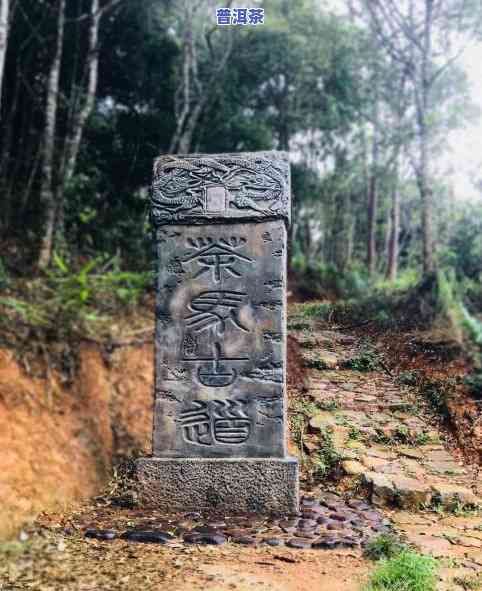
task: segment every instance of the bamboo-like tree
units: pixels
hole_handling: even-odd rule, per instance
[[[187,153],[191,150],[195,131],[206,108],[219,89],[219,85],[233,49],[233,32],[228,30],[219,31],[223,27],[214,26],[205,15],[215,14],[215,7],[212,2],[204,0],[181,0],[179,8],[181,17],[182,35],[182,57],[180,82],[175,95],[175,115],[176,125],[169,149],[169,153]],[[202,75],[201,68],[199,46],[202,46],[209,59],[204,65]],[[223,42],[216,43],[216,37],[221,37]],[[232,1],[223,5],[230,8]]]
[[[0,106],[1,108],[2,86],[3,77],[8,38],[9,18],[10,0],[0,0]]]
[[[416,148],[412,162],[421,201],[422,219],[422,255],[424,274],[432,274],[436,267],[436,246],[433,209],[433,194],[431,184],[431,151],[434,133],[433,116],[438,106],[434,98],[434,89],[442,74],[455,62],[463,51],[451,42],[453,34],[474,32],[480,26],[481,12],[480,8],[470,0],[422,0],[418,3],[414,0],[362,0],[362,4],[371,21],[371,25],[382,46],[389,55],[404,68],[408,75],[413,96],[416,136]]]
[[[65,20],[65,0],[59,0],[58,6],[56,46],[49,73],[46,96],[45,119],[45,124],[43,138],[43,150],[42,175],[40,195],[45,212],[45,226],[39,253],[38,264],[39,269],[45,269],[50,261],[55,222],[56,210],[55,189],[53,185],[53,173],[58,102],[59,98],[59,86],[62,57]]]

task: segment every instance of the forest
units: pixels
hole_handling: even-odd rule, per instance
[[[481,129],[482,106],[464,57],[475,48],[482,57],[482,3],[478,0],[252,0],[247,6],[263,17],[246,23],[219,21],[219,16],[245,10],[229,0],[0,0],[0,446],[0,589],[138,589],[147,585],[178,589],[244,589],[265,583],[270,590],[463,591],[482,588],[482,184],[482,168],[466,172],[453,138],[475,153],[474,130]],[[278,421],[290,458],[299,463],[301,502],[297,515],[219,515],[147,513],[140,505],[132,481],[134,459],[151,454],[153,394],[179,402],[168,388],[159,392],[154,377],[154,341],[165,328],[155,290],[156,270],[151,209],[153,162],[160,155],[215,154],[286,152],[291,171],[291,224],[287,230],[288,300],[257,303],[279,310],[283,332],[263,332],[271,347],[283,342],[283,358],[277,365],[269,355],[245,378],[261,380],[264,391],[279,389],[282,412],[262,419]],[[212,445],[203,409],[217,415],[221,436],[247,438],[264,421],[252,422],[239,401],[207,399],[184,411],[187,428],[195,427],[199,445]],[[205,291],[190,301],[195,328],[247,332],[240,309],[246,291]],[[212,361],[216,373],[220,360],[253,361],[250,357],[223,357],[218,341],[212,356],[182,361]],[[277,280],[265,282],[270,293],[284,284],[285,272],[273,262]],[[318,550],[345,550],[329,560]],[[227,314],[212,314],[212,306],[224,304]]]
[[[440,316],[456,336],[477,351],[481,342],[482,198],[467,197],[441,171],[439,164],[451,150],[446,140],[452,131],[477,124],[481,106],[471,92],[461,59],[467,47],[481,41],[482,9],[477,0],[347,0],[328,5],[312,0],[267,0],[262,3],[266,21],[255,26],[217,26],[216,3],[209,0],[41,0],[2,0],[0,16],[0,76],[1,108],[0,163],[1,219],[0,285],[4,318],[49,333],[58,331],[56,319],[60,313],[70,328],[96,332],[102,325],[103,312],[134,303],[153,285],[149,202],[152,162],[158,154],[244,152],[263,150],[289,151],[292,165],[293,221],[289,231],[291,289],[296,298],[328,301],[378,301],[382,325],[406,299],[419,299],[414,316],[430,323]],[[466,181],[482,194],[482,174]]]

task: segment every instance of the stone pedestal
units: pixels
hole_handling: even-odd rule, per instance
[[[296,460],[286,457],[286,232],[290,211],[289,165],[285,153],[270,152],[252,154],[172,156],[161,157],[155,162],[152,205],[158,265],[156,319],[156,364],[153,457],[138,460],[137,469],[140,496],[144,504],[169,509],[212,509],[230,512],[261,511],[288,512],[297,510],[298,500],[298,469]]]

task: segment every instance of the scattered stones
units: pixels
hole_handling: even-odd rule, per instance
[[[291,547],[289,548],[304,549],[309,549],[313,546],[311,540],[307,539],[295,538],[291,538],[286,542],[286,546]]]
[[[244,536],[240,537],[231,539],[233,543],[250,546],[256,545],[257,541],[254,537],[248,536]]]
[[[392,504],[394,501],[395,490],[392,481],[384,475],[374,472],[366,472],[363,476],[365,482],[368,486],[372,503],[377,506],[384,506]]]
[[[96,529],[90,528],[85,531],[84,537],[97,539],[102,540],[112,540],[118,537],[118,535],[116,531],[109,529]]]
[[[443,507],[450,507],[458,503],[464,506],[471,506],[469,505],[478,506],[482,501],[469,489],[458,485],[439,483],[437,484],[432,484],[432,488],[434,495],[436,501],[440,503]]]
[[[265,538],[264,540],[263,538],[263,543],[273,547],[283,546],[283,541],[277,538]]]
[[[354,476],[358,476],[362,474],[366,471],[366,467],[360,462],[356,460],[344,460],[341,464],[343,470],[347,475]]]
[[[126,540],[132,542],[153,543],[164,544],[172,540],[173,536],[169,533],[165,532],[150,530],[130,530],[123,533],[121,537]]]
[[[221,545],[228,541],[226,537],[220,534],[201,534],[199,538],[196,542],[197,544],[210,545]]]
[[[408,509],[417,509],[426,504],[428,504],[431,499],[431,492],[430,487],[416,479],[410,478],[406,478],[402,476],[396,476],[391,480],[394,486],[397,503],[401,508]]]
[[[333,414],[329,412],[322,412],[324,411],[318,413],[311,418],[309,422],[309,426],[311,430],[316,431],[320,431],[328,429],[332,429],[336,424],[335,418]]]

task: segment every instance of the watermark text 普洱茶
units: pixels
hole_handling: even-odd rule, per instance
[[[264,24],[264,8],[257,8],[235,7],[233,8],[216,8],[216,14],[217,24],[222,26],[231,25],[250,25],[254,26]]]

